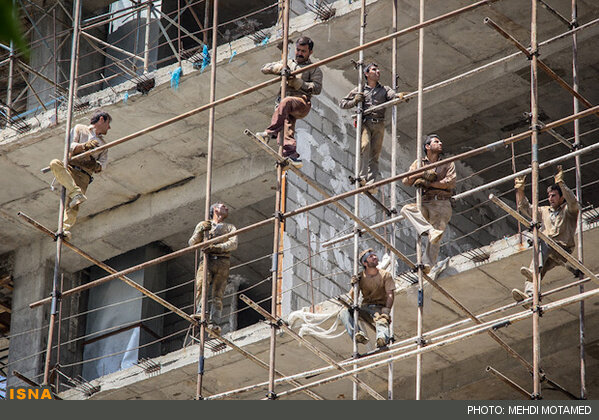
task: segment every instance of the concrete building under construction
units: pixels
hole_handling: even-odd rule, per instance
[[[0,304],[0,396],[5,387],[50,385],[58,399],[595,399],[599,393],[599,260],[599,188],[598,184],[599,76],[599,4],[591,0],[337,0],[52,0],[15,0],[29,51],[0,44]],[[559,266],[547,273],[526,309],[512,299],[511,290],[523,284],[520,266],[527,266],[542,241],[552,248],[535,213],[532,220],[517,215],[513,179],[526,173],[533,209],[543,204],[557,164],[564,167],[565,182],[575,192],[580,207],[574,251],[563,256],[578,274]],[[444,142],[443,162],[455,162],[457,183],[452,200],[453,215],[441,242],[440,262],[427,274],[421,261],[421,239],[398,211],[406,204],[422,201],[416,189],[400,182],[404,177],[430,168],[407,169],[422,152],[424,135],[435,132]],[[310,114],[297,121],[295,136],[304,167],[298,170],[269,145],[245,134],[267,128],[279,90],[307,68],[274,76],[261,74],[262,64],[293,58],[295,41],[304,35],[314,40],[311,68],[320,68],[324,76],[322,92],[313,96]],[[358,267],[358,251],[373,247],[393,274],[396,287],[392,315],[393,342],[383,351],[353,343],[337,320]],[[106,138],[109,161],[90,186],[70,238],[61,235],[66,197],[47,168],[52,159],[68,160],[69,133],[76,124],[87,124],[96,108],[113,116]],[[187,241],[214,202],[226,203],[238,238],[218,326],[206,323],[206,310],[195,318],[195,275],[205,253]],[[359,186],[361,111],[340,109],[339,100],[362,82],[364,65],[375,61],[381,72],[381,83],[406,94],[386,103],[385,138],[380,163],[381,178],[373,185]]]

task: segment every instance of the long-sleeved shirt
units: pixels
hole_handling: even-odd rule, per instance
[[[229,256],[231,252],[237,249],[238,245],[238,237],[235,235],[211,245],[203,251],[209,254],[219,256]],[[210,221],[211,227],[208,233],[208,239],[210,239],[236,231],[236,227],[234,225],[227,223],[215,223],[214,221]],[[192,246],[203,241],[204,237],[203,236],[202,221],[196,227],[191,237],[188,242],[190,246]]]
[[[432,198],[436,196],[448,199],[453,195],[453,190],[456,184],[456,172],[454,163],[450,162],[433,168],[437,175],[437,182],[441,183],[445,188],[442,189],[429,187],[423,189],[422,196],[424,200]],[[426,156],[422,158],[421,167],[432,163]],[[417,170],[417,159],[410,166],[409,171]],[[407,177],[403,179],[407,182]]]
[[[563,183],[559,183],[562,195],[565,199],[564,203],[555,210],[550,206],[538,206],[538,220],[542,222],[542,232],[563,247],[573,248],[575,244],[574,238],[577,227],[577,220],[580,207],[573,192]],[[518,210],[527,217],[532,218],[532,207],[526,196],[518,203]]]
[[[288,87],[286,91],[286,96],[307,96],[309,100],[312,95],[317,95],[321,93],[323,84],[323,74],[321,69],[317,67],[301,73],[302,85],[300,89],[298,90]],[[310,59],[305,62],[300,64],[293,60],[289,60],[288,65],[291,72],[295,71],[308,65],[313,63]],[[273,74],[272,68],[282,62],[280,61],[276,62],[268,63],[262,67],[261,71],[265,74]]]
[[[378,83],[374,88],[372,88],[366,84],[364,87],[364,99],[363,104],[364,110],[396,98],[396,94],[394,90],[388,86],[384,86]],[[348,109],[358,105],[356,104],[354,99],[358,91],[358,86],[348,93],[348,95],[340,100],[339,106],[344,109]],[[368,114],[367,118],[381,119],[381,120],[385,118],[386,108],[383,108]]]
[[[71,130],[70,137],[71,140],[70,149],[71,154],[75,147],[79,144],[85,143],[89,140],[93,139],[97,140],[100,146],[101,146],[107,143],[104,139],[102,135],[97,135],[93,125],[88,125],[78,124]],[[95,161],[101,164],[103,170],[106,168],[108,160],[108,150],[103,151],[91,154]],[[90,172],[94,172],[95,162],[83,160],[75,162],[74,165],[79,166]]]

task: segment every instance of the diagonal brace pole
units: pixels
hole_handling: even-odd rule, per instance
[[[566,90],[571,94],[582,102],[588,109],[594,106],[583,96],[579,92],[575,90],[562,78],[541,60],[537,58],[537,65]],[[484,23],[496,30],[498,33],[511,42],[530,60],[534,55],[538,55],[538,51],[530,51],[525,47],[516,39],[491,19],[486,16]]]
[[[491,366],[487,366],[486,371],[490,373],[506,384],[520,393],[529,399],[532,399],[532,394],[512,380],[495,369]]]
[[[276,318],[269,313],[248,297],[242,294],[238,297],[249,306],[272,323],[276,324],[293,338],[319,357],[326,362],[334,366],[341,371],[346,371],[346,369],[333,359],[317,348],[309,341],[295,332],[280,318]],[[348,378],[355,383],[371,395],[378,400],[384,400],[386,399],[356,376],[351,376]]]
[[[539,232],[539,237],[558,253],[574,266],[581,271],[592,280],[598,284],[599,284],[599,279],[596,275],[560,246],[552,239],[540,231]],[[504,202],[492,194],[488,198],[513,217],[525,225],[530,226],[531,222],[515,210],[510,207]]]

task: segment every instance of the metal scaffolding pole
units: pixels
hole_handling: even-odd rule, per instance
[[[354,168],[354,184],[355,188],[360,188],[361,145],[361,141],[363,126],[363,121],[362,117],[363,109],[363,102],[359,102],[357,107],[355,151]],[[354,358],[358,358],[358,345],[357,338],[359,315],[358,305],[360,290],[358,282],[353,282],[352,286],[353,290],[353,319],[354,325],[352,341]],[[360,239],[358,222],[354,222],[353,263],[353,268],[352,272],[353,276],[357,276],[362,267],[358,257],[360,252],[359,245]],[[366,0],[361,1],[360,15],[359,46],[363,46],[365,38],[366,16],[365,6]],[[364,88],[363,84],[364,80],[364,57],[363,50],[360,50],[357,66],[358,74],[358,92],[363,94]],[[358,400],[358,378],[356,374],[352,388],[352,400]],[[354,213],[355,217],[359,218],[359,205],[360,195],[354,195]]]
[[[199,354],[196,399],[200,400],[203,399],[202,390],[203,381],[205,356],[206,328],[207,324],[206,317],[206,311],[208,288],[207,280],[208,266],[209,262],[207,253],[203,253],[203,260],[201,307],[200,340],[200,349]],[[215,109],[211,108],[209,114],[207,161],[207,166],[205,196],[205,211],[204,220],[210,220],[212,170],[215,116]],[[217,28],[218,20],[218,0],[213,0],[213,23],[212,46],[211,74],[210,83],[210,102],[215,101],[216,84]],[[180,46],[180,34],[179,36],[179,48]]]
[[[274,222],[273,246],[272,261],[271,286],[271,313],[273,317],[277,317],[278,291],[278,285],[280,266],[280,261],[279,256],[282,231],[282,219]],[[276,347],[276,336],[278,327],[275,323],[271,323],[269,355],[269,384],[267,397],[272,400],[277,398],[274,383],[275,379]],[[281,3],[283,20],[282,25],[283,38],[282,39],[282,56],[281,60],[285,70],[288,70],[288,51],[289,29],[289,0],[285,0]],[[283,204],[284,197],[282,196],[283,182],[285,182],[283,176],[283,167],[277,164],[277,184],[275,196],[275,216],[280,215]],[[283,71],[281,75],[280,97],[282,101],[286,96],[287,81],[289,76],[287,72]],[[283,130],[279,133],[278,140],[278,154],[282,155],[283,149],[285,130]]]
[[[397,141],[398,119],[398,110],[396,105],[393,105],[391,111],[391,177],[397,175]],[[392,69],[392,88],[396,93],[398,89],[397,50],[397,40],[395,37],[392,41],[391,63]],[[387,396],[388,400],[393,400],[393,386],[394,380],[393,367],[393,363],[389,363],[388,368],[388,381]],[[397,211],[397,186],[395,181],[389,185],[390,191],[390,209]],[[397,0],[393,0],[392,11],[392,31],[397,33],[398,27],[398,7]],[[393,222],[390,232],[390,242],[395,248],[396,244],[396,224]],[[391,258],[390,268],[391,274],[395,276],[397,258],[393,254]],[[395,325],[394,310],[391,310],[391,332]]]
[[[149,72],[149,60],[150,50],[149,46],[150,42],[151,17],[151,3],[148,3],[146,7],[146,22],[145,26],[144,49],[144,67],[143,69],[145,74]]]
[[[61,195],[59,207],[58,228],[58,233],[56,239],[56,254],[54,267],[51,305],[49,326],[43,378],[43,385],[48,385],[54,329],[60,296],[59,283],[60,266],[61,260],[63,237],[63,227],[64,213],[66,206],[66,190],[64,186],[61,189]],[[77,66],[79,50],[79,30],[81,14],[81,0],[76,0],[74,4],[74,12],[70,70],[67,112],[63,158],[63,166],[68,167],[70,143],[70,130],[72,123],[72,118],[75,93],[75,82],[77,75]]]
[[[580,377],[580,399],[584,400],[587,399],[586,382],[585,337],[584,322],[585,310],[584,301],[580,301],[579,310],[579,327]],[[579,92],[578,67],[578,54],[577,33],[572,33],[572,87],[575,92]],[[575,160],[576,196],[578,201],[582,203],[581,157],[576,155]],[[583,228],[582,211],[579,213],[577,222],[578,230],[577,244],[579,261],[584,264],[583,241]],[[573,28],[578,26],[577,0],[571,0],[571,20],[570,24]],[[580,126],[577,119],[574,123],[574,148],[578,150],[581,146],[580,137]],[[574,95],[573,102],[573,110],[575,113],[579,111],[579,99]],[[584,284],[579,285],[579,292],[584,294]]]
[[[538,147],[538,92],[537,88],[538,74],[538,54],[537,31],[537,0],[531,0],[531,62],[530,66],[531,104],[531,125],[532,129],[531,142],[532,194],[532,212],[533,256],[533,310],[532,323],[533,345],[533,399],[541,399],[540,351],[539,300],[539,289],[540,281],[539,262],[538,258],[539,252],[539,231],[538,208],[539,203],[538,180],[539,176]]]
[[[423,66],[424,44],[424,28],[419,28],[418,55],[418,92],[417,115],[417,168],[422,167],[423,144],[422,140],[423,134]],[[423,344],[422,333],[423,335],[423,320],[424,290],[422,252],[422,240],[420,235],[418,235],[416,245],[418,276],[417,322],[418,348],[421,348]],[[418,353],[416,357],[416,369],[415,400],[421,400],[422,362],[422,354]],[[416,202],[418,211],[422,212],[422,189],[416,188]],[[424,21],[424,0],[420,0],[419,7],[420,24]]]

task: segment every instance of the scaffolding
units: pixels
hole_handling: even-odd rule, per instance
[[[375,399],[393,399],[393,362],[415,356],[415,399],[422,399],[422,355],[440,348],[486,332],[533,376],[532,392],[492,367],[486,370],[529,399],[541,399],[541,383],[545,381],[571,399],[586,399],[584,335],[584,300],[599,295],[599,289],[584,291],[584,282],[599,282],[599,277],[584,265],[582,249],[583,223],[581,210],[578,219],[578,258],[573,257],[540,230],[538,217],[539,195],[539,170],[569,159],[575,158],[576,196],[582,203],[581,155],[596,150],[599,143],[582,148],[579,119],[599,115],[599,109],[579,93],[577,46],[577,34],[599,20],[579,26],[576,0],[571,1],[571,19],[567,19],[542,0],[531,0],[530,48],[526,48],[491,18],[484,22],[517,47],[530,62],[530,129],[483,146],[422,166],[423,98],[425,93],[448,85],[504,61],[505,57],[426,88],[423,81],[424,30],[428,27],[500,0],[482,0],[425,21],[425,0],[419,0],[419,24],[399,30],[397,0],[393,0],[392,33],[367,43],[364,38],[366,23],[366,0],[360,0],[360,44],[355,47],[216,100],[218,28],[231,22],[219,23],[219,0],[204,0],[206,9],[202,25],[192,8],[203,1],[178,0],[176,12],[169,15],[154,7],[154,1],[136,1],[133,6],[83,21],[81,17],[81,0],[75,0],[72,13],[72,29],[56,32],[57,10],[71,17],[60,0],[43,14],[53,18],[54,34],[36,42],[46,44],[52,38],[52,56],[43,67],[54,61],[54,81],[24,63],[10,44],[8,58],[0,63],[10,67],[3,122],[22,134],[29,129],[19,104],[29,90],[44,111],[53,105],[58,125],[58,104],[66,99],[65,139],[63,161],[65,166],[205,111],[209,111],[205,214],[208,220],[211,200],[213,151],[216,107],[277,83],[281,83],[281,97],[285,97],[286,79],[357,53],[358,89],[362,91],[364,50],[391,41],[393,89],[397,89],[397,39],[410,33],[418,32],[418,89],[399,100],[389,101],[379,107],[392,107],[391,132],[391,175],[370,185],[360,186],[359,179],[362,115],[378,108],[357,111],[354,189],[333,195],[282,157],[282,133],[278,142],[278,152],[250,136],[254,143],[278,164],[274,216],[226,234],[119,271],[102,262],[66,240],[62,231],[66,195],[63,187],[58,212],[58,231],[54,232],[23,213],[18,213],[22,219],[56,241],[56,254],[51,297],[31,303],[30,308],[51,304],[42,385],[53,385],[58,392],[60,356],[56,367],[51,366],[53,348],[60,350],[60,332],[55,346],[55,326],[61,322],[60,305],[62,299],[118,278],[199,329],[199,351],[196,400],[225,398],[268,385],[267,399],[276,399],[302,391],[315,400],[324,399],[311,388],[345,378],[353,381],[353,399],[360,399],[359,387]],[[390,211],[397,209],[396,183],[402,179],[447,164],[487,153],[530,138],[531,167],[502,178],[453,196],[459,199],[526,174],[532,173],[532,220],[526,219],[493,194],[488,199],[520,224],[530,228],[533,236],[533,255],[537,255],[541,239],[581,272],[579,280],[564,287],[541,294],[538,259],[534,258],[532,310],[487,320],[482,319],[516,306],[511,304],[477,316],[424,271],[421,241],[417,240],[415,263],[397,248],[395,242],[398,216],[371,226],[361,217],[359,196],[374,188],[390,187]],[[354,223],[354,232],[329,243],[353,238],[353,274],[358,274],[360,237],[364,231],[392,254],[392,273],[398,260],[417,274],[418,292],[417,330],[414,337],[391,344],[387,351],[359,358],[355,335],[353,339],[353,358],[338,362],[292,330],[281,317],[280,306],[283,242],[286,219],[332,204]],[[131,273],[197,251],[201,248],[264,226],[273,226],[273,239],[270,313],[241,293],[240,298],[270,322],[269,363],[263,361],[210,328],[206,321],[207,293],[202,293],[200,321],[127,277]],[[135,82],[142,93],[147,93],[154,87],[150,69],[161,61],[150,62],[149,30],[152,22],[157,22],[173,55],[162,60],[199,62],[208,60],[211,67],[209,102],[196,108],[69,159],[70,130],[75,113],[87,109],[86,104],[78,102],[78,91],[125,75]],[[576,395],[559,384],[540,365],[540,314],[579,303],[580,393]],[[209,345],[208,336],[268,371],[268,381],[212,395],[204,395],[205,347]],[[397,172],[398,105],[413,97],[417,97],[417,170]],[[280,328],[324,361],[325,367],[287,376],[275,368],[277,336]],[[540,123],[537,98],[538,68],[545,72],[573,97],[573,111],[571,115],[549,123]],[[143,54],[138,54],[137,45],[133,53],[106,43],[89,33],[90,29],[110,23],[126,16],[137,16],[137,33],[145,32]],[[429,284],[449,300],[467,319],[430,331],[423,331],[424,283]],[[61,288],[61,265],[63,245],[107,272],[102,278],[68,290]],[[572,87],[539,58],[538,49],[555,39],[572,36]],[[86,57],[80,54],[81,39],[85,39],[93,49],[111,59],[119,71],[98,81],[80,85],[79,63]],[[538,162],[538,135],[546,132],[558,138],[554,128],[574,122],[574,142],[557,138],[572,148],[570,153],[543,163]],[[532,317],[533,356],[531,364],[497,335],[496,330]],[[322,195],[322,200],[286,211],[286,174],[290,171]],[[553,39],[539,43],[537,37],[537,8],[539,4],[568,26],[568,31]],[[282,63],[288,62],[290,0],[283,0],[249,15],[278,7],[282,36]],[[70,35],[71,39],[70,69],[67,89],[59,83],[57,51]],[[382,395],[357,375],[379,367],[387,367],[387,396]],[[23,72],[48,82],[55,98],[47,104],[41,99],[47,92],[35,90]],[[577,285],[579,294],[542,305],[540,298]],[[184,10],[191,11],[200,30],[192,33],[179,21]],[[184,49],[184,40],[192,40],[199,46],[207,46],[209,33],[211,40],[210,58],[196,48]],[[302,384],[298,380],[336,370],[341,372],[326,378]],[[14,95],[16,73],[27,85],[18,95]],[[202,291],[206,291],[207,260],[204,254]],[[279,393],[275,387],[284,381],[295,387]],[[120,59],[107,53],[99,44],[127,57]],[[390,224],[389,235],[382,235],[375,229]],[[172,26],[177,30],[176,45],[167,32]],[[418,189],[416,203],[421,208],[422,196]],[[354,326],[359,318],[358,309],[354,307]],[[142,10],[146,16],[144,27],[140,26]],[[321,2],[315,7],[322,12],[327,7]],[[161,18],[169,22],[169,28],[162,27]],[[353,209],[345,204],[354,196]],[[208,26],[208,14],[212,15],[212,26]],[[356,283],[353,296],[360,294]],[[315,307],[312,288],[312,312]],[[56,381],[51,383],[53,370]],[[580,101],[586,108],[581,112]],[[308,232],[309,259],[311,254]]]

